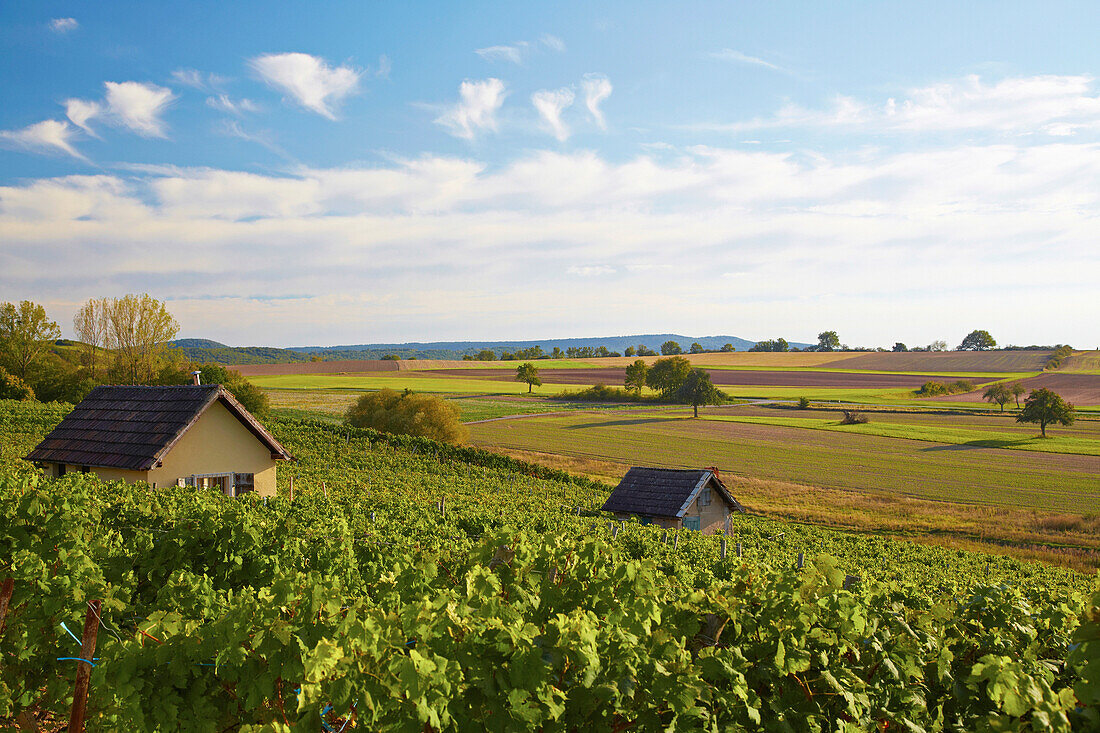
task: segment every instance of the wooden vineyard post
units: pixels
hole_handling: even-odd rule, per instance
[[[737,542],[739,543],[736,543],[736,554],[739,559],[743,556],[742,551],[742,546],[741,542]]]
[[[439,502],[439,508],[441,515],[441,517],[445,519],[446,509],[445,500],[445,496],[442,496]]]
[[[14,579],[8,576],[0,587],[0,633],[1,635],[6,624],[6,617],[13,592],[14,586]]]
[[[668,542],[668,533],[669,532],[665,531],[662,536],[661,540],[662,544],[667,544]]]
[[[88,689],[90,681],[91,665],[94,655],[99,624],[99,616],[101,601],[92,599],[88,604],[82,638],[82,646],[81,653],[82,659],[87,661],[78,662],[68,733],[82,733],[84,729]]]
[[[327,489],[327,485],[325,481],[321,481],[322,485],[323,493],[326,499],[328,498]]]
[[[375,513],[373,510],[371,513],[371,522],[374,523],[375,521]]]
[[[678,547],[679,536],[678,532],[674,537],[673,545],[674,549]]]
[[[293,502],[294,494],[294,476],[291,474],[289,484],[289,501]]]
[[[616,524],[615,526],[612,522],[612,540],[616,537],[619,532],[619,528]]]
[[[803,569],[804,565],[804,553],[800,551],[797,558],[797,569]]]
[[[727,556],[727,540],[723,535],[720,540],[720,556],[722,560],[725,560]]]

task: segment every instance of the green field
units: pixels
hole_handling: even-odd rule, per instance
[[[549,453],[634,465],[681,467],[718,466],[724,474],[863,492],[937,500],[1069,512],[1100,512],[1100,458],[1093,455],[1074,455],[1002,449],[769,424],[697,420],[665,414],[583,414],[536,417],[471,425],[471,441],[485,447]]]

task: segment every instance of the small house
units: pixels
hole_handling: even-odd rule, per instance
[[[167,486],[199,486],[234,496],[252,491],[264,496],[276,495],[276,462],[292,458],[285,448],[221,385],[195,385],[179,386],[98,386],[26,457],[57,478],[74,471],[95,473],[105,480],[145,481],[155,488]]]
[[[731,495],[714,469],[690,470],[632,467],[613,491],[603,506],[604,510],[614,513],[621,521],[636,515],[645,524],[652,524],[671,529],[690,529],[710,534],[728,530],[730,525],[729,518],[733,512],[744,512],[744,507]]]

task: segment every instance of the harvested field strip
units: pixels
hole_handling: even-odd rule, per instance
[[[712,382],[718,386],[793,386],[855,388],[906,388],[915,389],[936,377],[925,375],[850,372],[837,372],[817,370],[783,370],[743,369],[731,370],[723,369],[710,372]],[[623,385],[625,377],[625,369],[614,368],[592,369],[572,369],[560,370],[544,366],[540,370],[540,377],[545,381],[557,383],[585,385],[596,384]],[[432,372],[433,375],[483,379],[512,380],[513,374],[507,371],[486,369],[482,370],[441,370]]]
[[[1100,351],[1084,351],[1082,352],[1076,352],[1068,358],[1057,372],[1075,372],[1100,374]]]
[[[988,351],[984,352],[881,352],[852,355],[845,359],[833,362],[833,366],[848,369],[867,369],[912,372],[1009,372],[1013,373],[1042,371],[1051,351]]]
[[[482,446],[546,452],[628,464],[692,468],[716,464],[725,474],[850,490],[876,492],[930,499],[1070,512],[1100,512],[1100,493],[1097,489],[1100,457],[984,448],[768,425],[644,416],[626,417],[582,413],[568,416],[538,417],[478,424],[471,427],[472,442]]]
[[[250,378],[251,382],[264,389],[300,389],[375,390],[385,388],[400,390],[407,388],[420,392],[504,394],[527,394],[528,385],[510,380],[468,379],[457,377],[432,377],[430,372],[398,372],[331,375],[284,375]],[[548,383],[535,388],[537,394],[550,394],[562,391],[571,385]]]
[[[1025,389],[1030,390],[1041,388],[1046,388],[1055,391],[1066,400],[1077,405],[1100,405],[1100,375],[1096,375],[1084,373],[1063,373],[1059,370],[1024,379],[1019,382]],[[953,396],[941,398],[947,401],[958,399],[962,401],[969,401],[980,397],[980,392],[976,391]]]
[[[1100,440],[1057,435],[1044,439],[1035,437],[1035,430],[1033,426],[1011,431],[996,431],[992,429],[958,428],[893,423],[876,421],[860,425],[842,425],[836,420],[789,417],[773,417],[707,416],[702,418],[708,420],[763,424],[806,429],[823,430],[957,445],[1069,454],[1100,456]]]

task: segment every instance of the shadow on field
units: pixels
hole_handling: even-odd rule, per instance
[[[591,428],[632,426],[645,424],[658,423],[668,423],[671,418],[663,417],[665,418],[638,418],[626,420],[604,421],[589,423],[583,423],[564,427],[565,430],[575,430]]]
[[[954,451],[995,448],[1006,449],[1021,446],[1029,444],[1034,438],[1025,438],[1023,439],[1008,440],[1002,439],[984,439],[969,441],[960,444],[944,445],[940,445],[922,448],[921,452]]]

